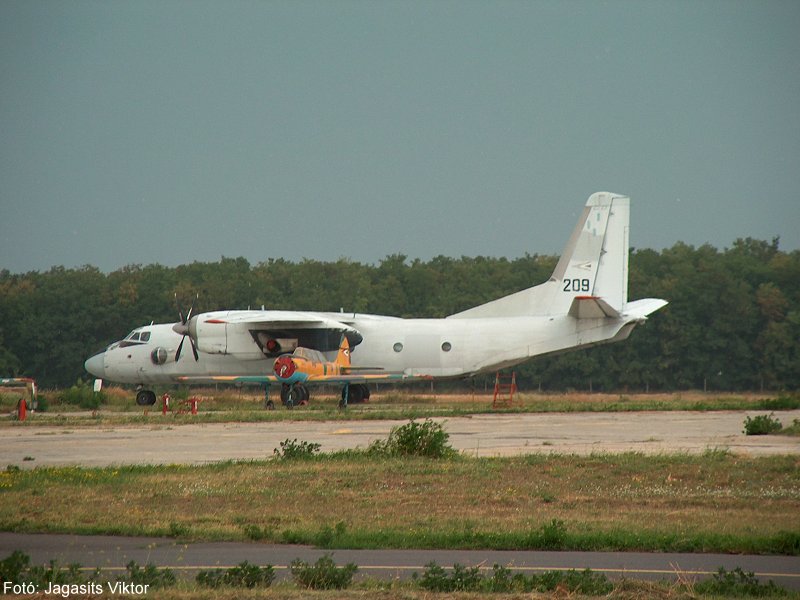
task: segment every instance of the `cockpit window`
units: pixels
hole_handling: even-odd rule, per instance
[[[145,331],[134,330],[127,335],[119,344],[120,347],[126,347],[138,345],[145,342],[149,341],[151,332]]]
[[[317,362],[325,362],[325,358],[323,354],[316,350],[303,347],[299,347],[294,350],[293,355],[302,358],[312,361]]]

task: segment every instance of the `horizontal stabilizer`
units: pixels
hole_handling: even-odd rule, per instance
[[[576,296],[573,300],[568,313],[571,316],[577,319],[619,318],[621,314],[617,311],[601,298],[594,296]]]
[[[668,304],[667,300],[652,298],[645,299],[641,299],[633,302],[626,303],[623,309],[623,312],[626,317],[638,318],[644,320],[650,314],[662,308]]]

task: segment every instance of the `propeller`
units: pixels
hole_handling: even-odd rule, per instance
[[[192,351],[195,361],[199,361],[199,356],[192,337],[189,333],[189,327],[188,323],[191,318],[195,302],[200,295],[196,295],[191,304],[188,312],[184,318],[184,316],[177,298],[177,293],[175,293],[175,299],[179,314],[180,319],[180,323],[174,325],[173,330],[183,336],[176,351],[175,360],[177,362],[181,356],[182,348],[185,338],[189,336]]]

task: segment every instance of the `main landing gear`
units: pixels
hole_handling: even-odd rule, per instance
[[[303,406],[308,404],[310,395],[308,390],[303,384],[292,384],[294,385],[283,384],[281,387],[281,402],[290,410],[294,408],[294,406]]]
[[[304,406],[308,404],[310,396],[308,388],[304,385],[297,383],[295,384],[282,384],[280,392],[281,403],[290,410],[297,406]],[[345,384],[342,390],[342,396],[338,406],[343,409],[349,404],[353,404],[367,402],[370,397],[370,392],[369,387],[365,384]],[[270,399],[269,392],[269,386],[265,386],[264,408],[268,410],[275,410],[275,403]]]
[[[339,408],[346,408],[348,404],[361,403],[368,401],[370,396],[370,390],[366,384],[345,384],[342,390],[342,397],[339,403]]]

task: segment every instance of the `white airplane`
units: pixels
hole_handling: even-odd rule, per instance
[[[97,378],[138,385],[137,404],[154,404],[156,395],[144,386],[158,384],[221,382],[264,385],[268,395],[269,384],[281,384],[281,400],[289,407],[309,400],[307,385],[318,383],[342,383],[342,406],[369,398],[368,382],[395,382],[466,377],[512,367],[533,357],[623,340],[650,314],[668,304],[664,299],[627,300],[630,198],[600,191],[589,198],[549,281],[443,318],[406,319],[366,314],[261,310],[228,310],[181,316],[181,322],[140,327],[85,362],[86,370]],[[190,338],[192,356],[180,355],[186,336]],[[346,347],[347,363],[343,362],[341,350]]]

